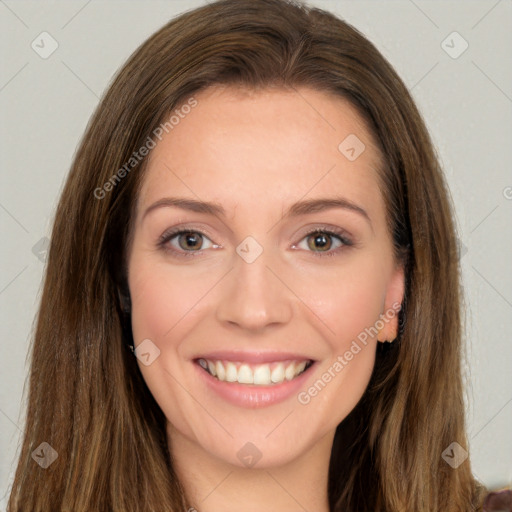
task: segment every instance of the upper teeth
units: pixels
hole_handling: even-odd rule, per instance
[[[229,382],[236,382],[244,384],[265,385],[279,384],[287,380],[291,380],[300,374],[305,370],[308,361],[298,361],[276,362],[265,364],[251,365],[246,363],[216,360],[215,361],[202,358],[197,361],[206,371],[219,380]]]

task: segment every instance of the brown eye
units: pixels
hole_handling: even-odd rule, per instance
[[[190,231],[188,232],[183,232],[178,235],[178,241],[180,248],[187,251],[192,250],[200,250],[202,243],[203,236],[199,232]]]
[[[193,256],[197,253],[201,254],[203,250],[211,248],[219,248],[219,246],[212,243],[206,235],[199,231],[187,229],[180,229],[176,230],[172,230],[163,234],[158,241],[158,246],[170,254],[177,256]]]
[[[319,249],[320,252],[327,251],[331,248],[332,244],[332,239],[331,235],[323,232],[319,232],[311,234],[307,237],[308,241],[308,247],[315,251]]]
[[[316,256],[334,256],[354,245],[353,241],[348,236],[344,230],[335,230],[332,228],[318,228],[307,233],[299,243],[293,246],[293,248],[298,248],[311,253]]]

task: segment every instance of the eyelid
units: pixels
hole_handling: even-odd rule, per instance
[[[190,232],[196,233],[209,240],[214,248],[222,248],[222,246],[214,243],[211,236],[202,229],[192,226],[177,226],[168,229],[158,238],[157,245],[161,249],[179,256],[189,257],[199,255],[205,250],[201,249],[197,251],[187,251],[175,249],[168,246],[168,242],[179,235]]]
[[[305,233],[302,233],[298,242],[292,245],[292,249],[296,249],[296,246],[306,238],[316,233],[322,234],[326,234],[331,237],[335,237],[341,242],[341,246],[332,250],[324,251],[305,251],[306,253],[310,253],[314,255],[314,257],[330,257],[338,255],[339,252],[356,245],[351,234],[344,229],[334,226],[324,224],[309,228]]]
[[[306,231],[301,234],[301,239],[311,234],[318,232],[323,233],[327,233],[332,234],[344,239],[348,242],[353,242],[353,238],[352,234],[345,229],[333,225],[325,224],[322,224],[307,228]]]
[[[162,242],[163,240],[168,239],[174,235],[186,232],[196,232],[210,239],[210,236],[206,230],[193,226],[188,225],[184,226],[178,225],[180,226],[175,226],[171,228],[166,229],[158,238],[158,242]]]

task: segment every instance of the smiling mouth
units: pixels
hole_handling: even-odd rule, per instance
[[[234,382],[259,386],[270,386],[280,384],[286,381],[291,381],[309,369],[313,365],[313,360],[294,360],[274,362],[263,364],[250,364],[241,362],[231,361],[211,360],[203,358],[199,358],[194,361],[211,376],[222,382]]]

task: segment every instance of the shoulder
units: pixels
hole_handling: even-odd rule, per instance
[[[483,508],[483,512],[512,512],[512,490],[504,490],[497,492],[490,492],[486,497],[484,501]]]

